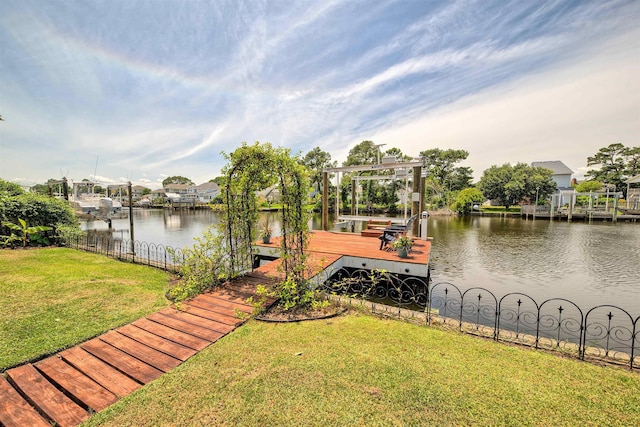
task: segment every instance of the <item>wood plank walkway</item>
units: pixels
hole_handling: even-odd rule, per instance
[[[181,305],[180,310],[169,307],[33,364],[26,364],[6,371],[5,376],[0,375],[0,426],[50,426],[54,423],[60,427],[75,426],[86,420],[93,412],[100,411],[177,366],[201,350],[238,327],[243,321],[237,315],[244,312],[247,320],[254,308],[245,301],[249,296],[254,295],[258,284],[273,284],[273,266],[265,266],[244,277]],[[267,299],[266,304],[272,304],[274,299]]]

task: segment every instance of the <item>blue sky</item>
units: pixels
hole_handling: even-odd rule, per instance
[[[130,181],[156,189],[166,175],[184,175],[199,183],[216,177],[225,162],[220,152],[231,152],[243,142],[269,142],[303,154],[317,146],[342,163],[351,148],[364,139],[386,144],[414,157],[427,148],[466,149],[471,153],[463,165],[473,168],[476,179],[493,164],[561,160],[581,177],[586,169],[586,159],[611,142],[638,147],[640,136],[640,1],[382,1],[326,1],[64,0],[0,0],[0,135],[0,178],[30,184],[66,176],[74,180],[94,177],[102,183]]]

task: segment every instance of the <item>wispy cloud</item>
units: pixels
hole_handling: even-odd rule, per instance
[[[632,1],[594,2],[535,2],[307,1],[284,4],[276,1],[213,2],[99,2],[94,0],[53,3],[40,0],[4,0],[0,22],[0,105],[5,122],[0,123],[0,177],[34,179],[45,180],[67,170],[79,179],[91,175],[96,156],[100,155],[99,175],[157,184],[166,175],[186,175],[198,182],[213,178],[224,164],[220,151],[230,152],[242,142],[267,141],[305,152],[318,145],[341,161],[351,146],[364,139],[379,139],[412,155],[432,146],[468,148],[475,173],[499,161],[527,161],[530,151],[575,163],[615,138],[629,145],[637,143],[640,30],[640,3]],[[19,156],[24,149],[34,153],[28,164]]]

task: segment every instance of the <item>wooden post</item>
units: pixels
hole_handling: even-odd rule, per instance
[[[130,233],[131,249],[130,247],[132,255],[133,254],[135,253],[134,232],[133,212],[132,197],[132,184],[129,180],[128,185],[128,190],[129,212]]]
[[[328,173],[323,171],[323,182],[322,205],[322,230],[328,231],[328,224],[329,202],[328,198],[329,190]]]
[[[69,200],[68,183],[67,178],[65,177],[63,177],[63,192],[64,198],[67,202]]]
[[[421,209],[422,207],[420,200],[415,200],[413,197],[414,194],[419,194],[420,191],[421,173],[422,168],[418,166],[413,168],[412,196],[412,201],[411,216],[420,215],[422,211]],[[419,220],[415,220],[412,225],[412,236],[419,236],[419,226],[420,222]]]
[[[357,203],[357,191],[356,187],[357,183],[355,179],[351,179],[351,215],[356,215]]]
[[[568,222],[571,222],[572,220],[573,208],[574,203],[575,191],[572,193],[571,194],[569,203],[568,216]]]

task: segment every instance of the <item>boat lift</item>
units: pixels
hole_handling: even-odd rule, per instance
[[[362,165],[328,168],[323,171],[322,227],[325,231],[329,229],[328,212],[329,199],[328,195],[329,181],[329,174],[334,172],[336,180],[336,202],[335,207],[336,221],[333,226],[345,228],[353,224],[357,221],[366,221],[370,220],[389,221],[393,224],[406,224],[408,217],[421,213],[424,209],[423,191],[424,187],[424,178],[422,171],[424,164],[422,159],[398,163],[394,157],[390,156],[383,158],[381,163],[370,165]],[[360,181],[373,180],[399,180],[404,178],[405,184],[404,211],[402,217],[394,217],[363,215],[358,211],[358,199],[356,187]],[[387,171],[386,170],[394,171],[393,175],[354,176],[352,190],[352,215],[345,215],[340,213],[339,192],[340,177],[342,173]],[[408,183],[410,178],[413,180],[410,216],[408,211],[409,193]],[[413,234],[418,235],[418,222],[414,222]],[[413,170],[413,177],[409,176],[411,170]]]

